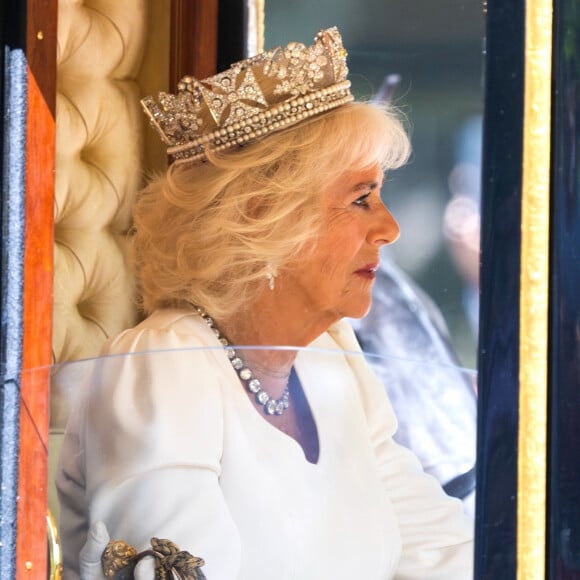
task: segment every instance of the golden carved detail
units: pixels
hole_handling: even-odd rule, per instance
[[[539,580],[545,578],[545,524],[547,435],[547,370],[548,336],[549,250],[551,85],[552,0],[529,0],[526,4],[525,73],[522,200],[520,299],[519,391],[517,542],[517,580]]]

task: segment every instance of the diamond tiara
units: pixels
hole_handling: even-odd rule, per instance
[[[338,28],[334,27],[318,32],[311,46],[293,43],[267,51],[232,65],[230,69],[201,81],[188,75],[180,80],[176,94],[159,93],[157,102],[151,97],[143,98],[141,103],[152,124],[168,147],[167,151],[175,164],[203,160],[207,151],[220,151],[244,144],[273,132],[285,129],[315,115],[322,113],[354,100],[347,77],[346,54]]]

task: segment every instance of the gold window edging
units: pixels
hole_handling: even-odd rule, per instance
[[[550,167],[551,85],[552,20],[552,0],[527,0],[526,7],[523,161],[520,288],[519,399],[517,517],[517,580],[537,580],[545,578],[547,426],[547,368],[548,334]]]

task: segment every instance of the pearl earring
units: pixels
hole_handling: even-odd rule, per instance
[[[275,287],[275,279],[277,275],[277,271],[275,267],[271,264],[267,264],[267,271],[265,275],[266,278],[268,282],[268,286],[271,291],[273,291]]]

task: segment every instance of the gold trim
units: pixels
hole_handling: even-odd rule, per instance
[[[61,580],[62,576],[62,556],[57,527],[51,512],[48,510],[46,518],[49,562],[48,579],[51,580]]]
[[[247,24],[247,38],[246,57],[250,57],[262,52],[264,52],[264,29],[265,7],[265,0],[246,0]]]
[[[525,71],[522,197],[520,300],[518,477],[517,530],[517,580],[539,580],[545,578],[545,524],[547,433],[547,357],[548,335],[550,154],[551,61],[552,0],[528,0],[526,4]]]

